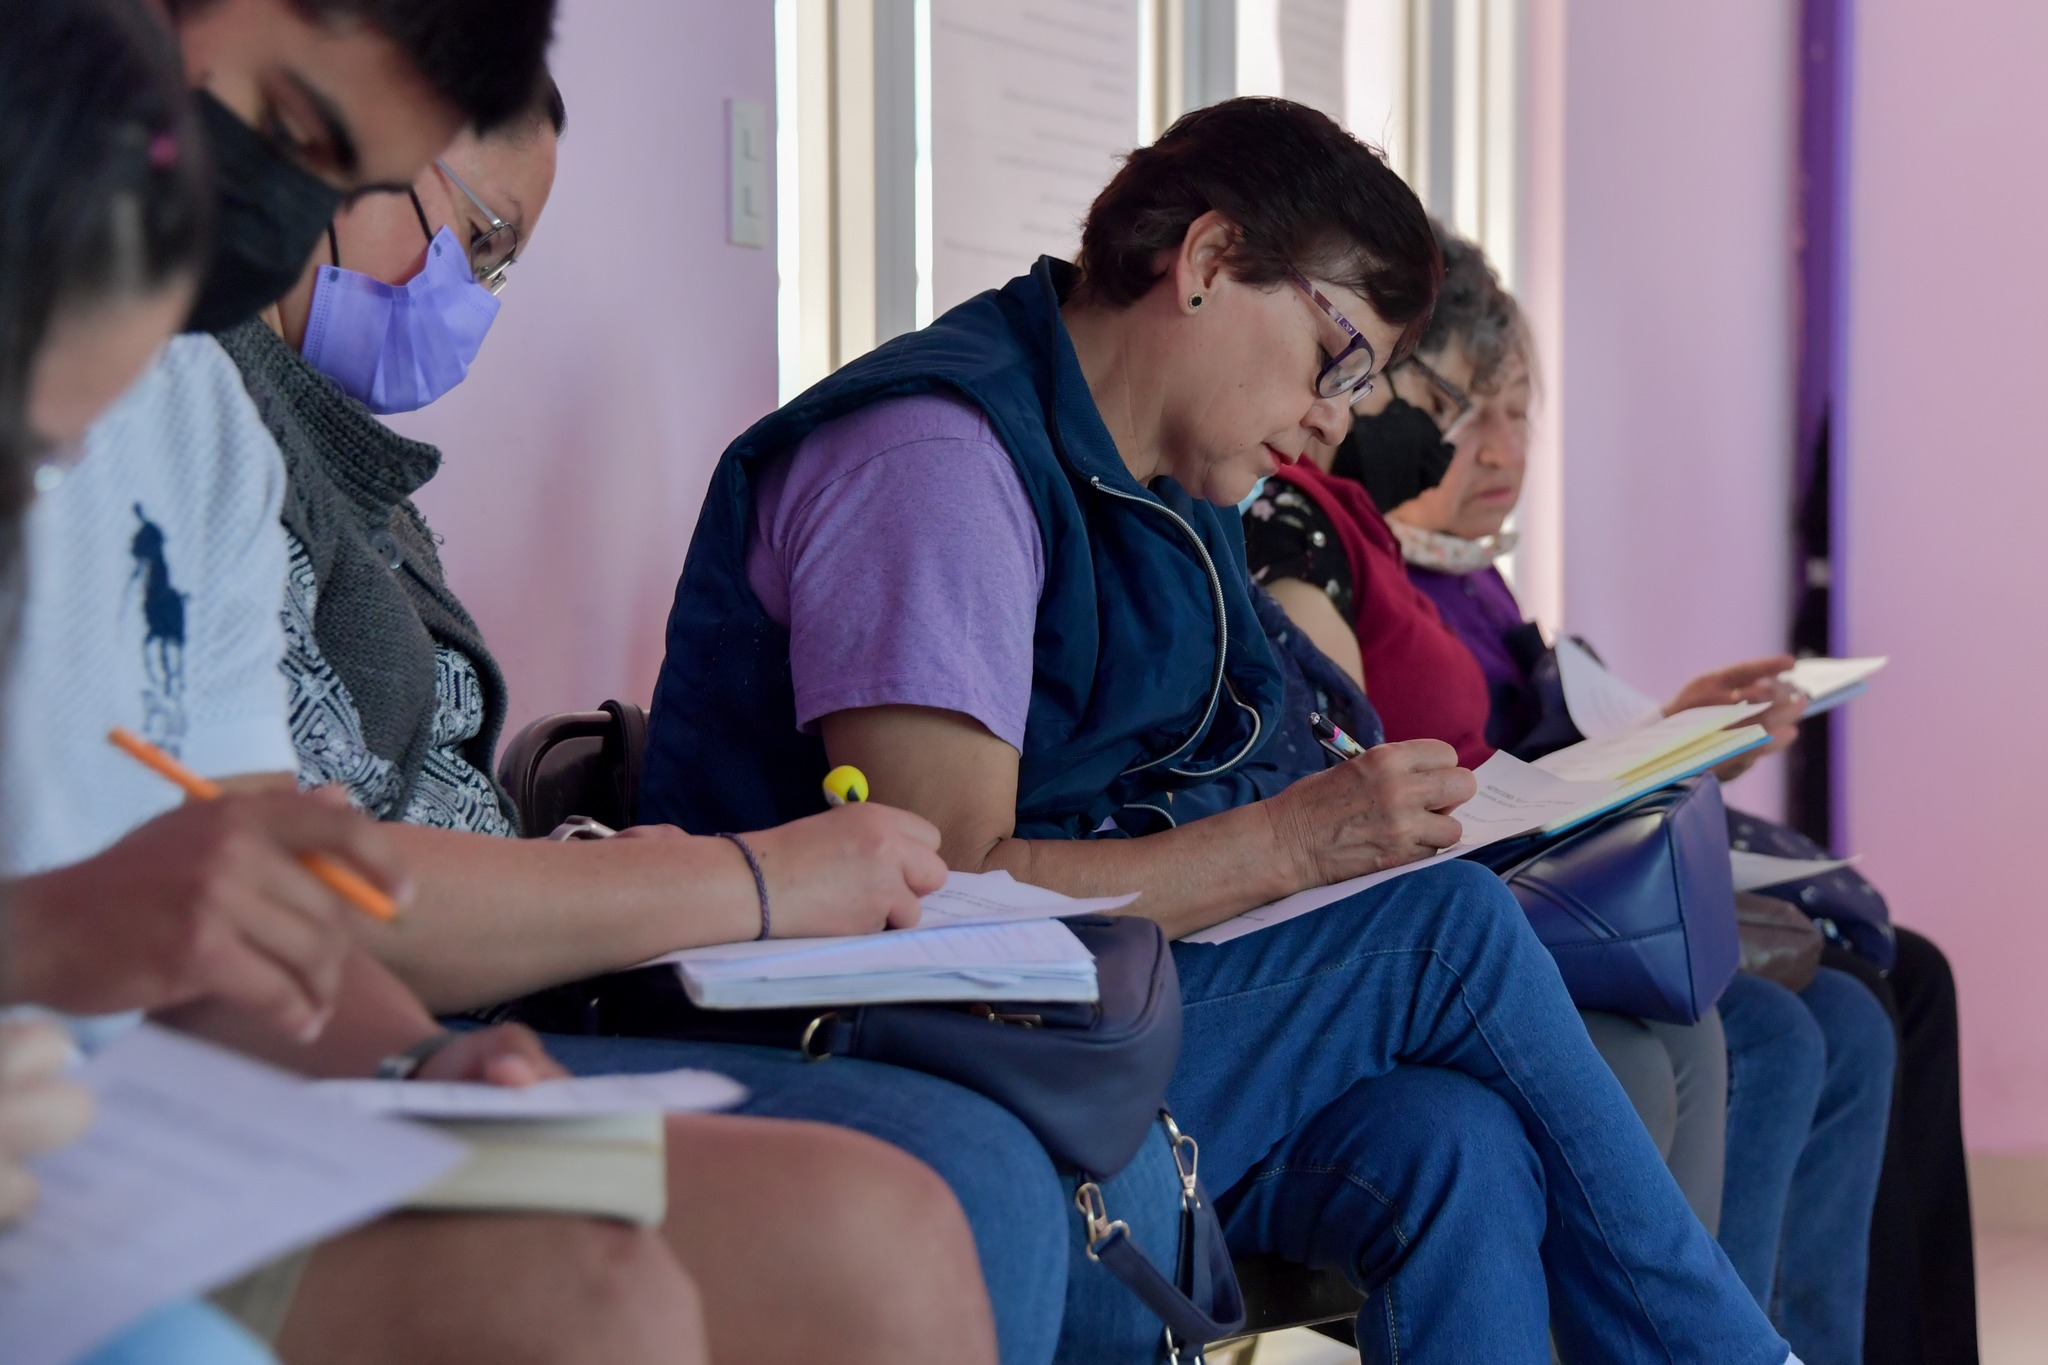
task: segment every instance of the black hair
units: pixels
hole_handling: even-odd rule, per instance
[[[1350,135],[1323,113],[1283,99],[1241,97],[1196,110],[1181,117],[1153,145],[1133,151],[1091,207],[1084,226],[1079,264],[1087,297],[1121,308],[1137,301],[1161,278],[1157,256],[1180,247],[1192,222],[1212,209],[1233,223],[1239,236],[1228,258],[1233,276],[1253,284],[1275,284],[1294,270],[1354,291],[1369,300],[1382,320],[1405,329],[1393,360],[1411,349],[1427,322],[1443,267],[1423,204],[1375,149]]]
[[[1514,296],[1506,289],[1480,247],[1432,219],[1432,224],[1445,264],[1445,275],[1431,321],[1417,349],[1431,355],[1455,346],[1472,362],[1471,390],[1483,395],[1497,388],[1510,361],[1520,359],[1533,373],[1535,356],[1524,316]]]
[[[541,78],[541,88],[537,100],[540,113],[558,139],[566,134],[567,118],[566,105],[558,84],[551,74],[544,71]]]
[[[480,134],[489,134],[527,109],[543,72],[546,53],[552,39],[558,0],[287,0],[303,14],[320,21],[352,20],[366,23],[389,37],[410,59],[420,74]],[[199,12],[215,0],[166,0],[174,17]]]
[[[142,296],[199,273],[204,257],[211,200],[209,171],[178,56],[161,24],[135,0],[6,0],[7,15],[0,27],[0,655],[6,652],[19,603],[21,518],[30,499],[40,442],[28,423],[29,387],[37,357],[58,319],[127,297]]]
[[[122,297],[153,292],[182,276],[197,276],[203,262],[211,200],[209,168],[176,52],[161,25],[134,0],[8,0],[8,21],[0,27],[0,426],[25,439],[29,373],[56,318]]]
[[[525,108],[488,135],[521,143],[537,135],[544,128],[550,129],[558,140],[565,136],[568,119],[564,100],[558,85],[550,72],[544,70]]]

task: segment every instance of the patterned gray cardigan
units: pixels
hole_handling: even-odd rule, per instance
[[[505,681],[474,623],[445,582],[433,535],[410,499],[438,470],[441,456],[436,447],[401,437],[304,361],[296,351],[259,321],[219,334],[283,455],[288,478],[281,520],[310,558],[318,590],[313,628],[320,653],[350,692],[368,749],[394,766],[397,779],[374,815],[395,820],[406,811],[431,748],[437,705],[437,651],[450,648],[469,659],[483,688],[484,712],[482,727],[460,752],[493,785],[502,813],[517,828],[511,802],[492,776],[494,751],[507,711]]]

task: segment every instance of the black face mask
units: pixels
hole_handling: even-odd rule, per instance
[[[1454,447],[1443,440],[1439,427],[1427,413],[1397,396],[1380,414],[1355,418],[1350,434],[1338,450],[1331,467],[1332,474],[1361,483],[1381,511],[1390,511],[1440,483],[1454,458]]]
[[[203,89],[195,95],[213,161],[216,198],[212,248],[206,275],[187,325],[188,332],[220,331],[249,319],[288,292],[304,272],[316,244],[342,204],[344,194],[300,167]]]

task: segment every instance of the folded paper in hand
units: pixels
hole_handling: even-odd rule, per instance
[[[1886,657],[1845,658],[1804,658],[1781,677],[1808,696],[1807,717],[1826,713],[1867,690],[1869,678],[1889,663]]]
[[[1094,958],[1058,917],[1102,912],[1127,906],[1136,896],[1078,899],[1012,880],[1006,873],[982,874],[951,873],[945,888],[923,899],[923,917],[917,928],[853,937],[771,940],[688,949],[656,960],[677,967],[689,998],[703,1009],[949,1001],[1096,1001],[1098,990]]]

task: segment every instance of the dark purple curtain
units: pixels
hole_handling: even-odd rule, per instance
[[[1795,471],[1796,543],[1792,650],[1801,655],[1840,653],[1837,582],[1842,451],[1832,437],[1843,372],[1850,24],[1853,0],[1801,0],[1798,265],[1799,315]],[[1825,845],[1832,846],[1837,746],[1834,724],[1839,712],[1810,721],[1788,762],[1788,812],[1791,824]]]

